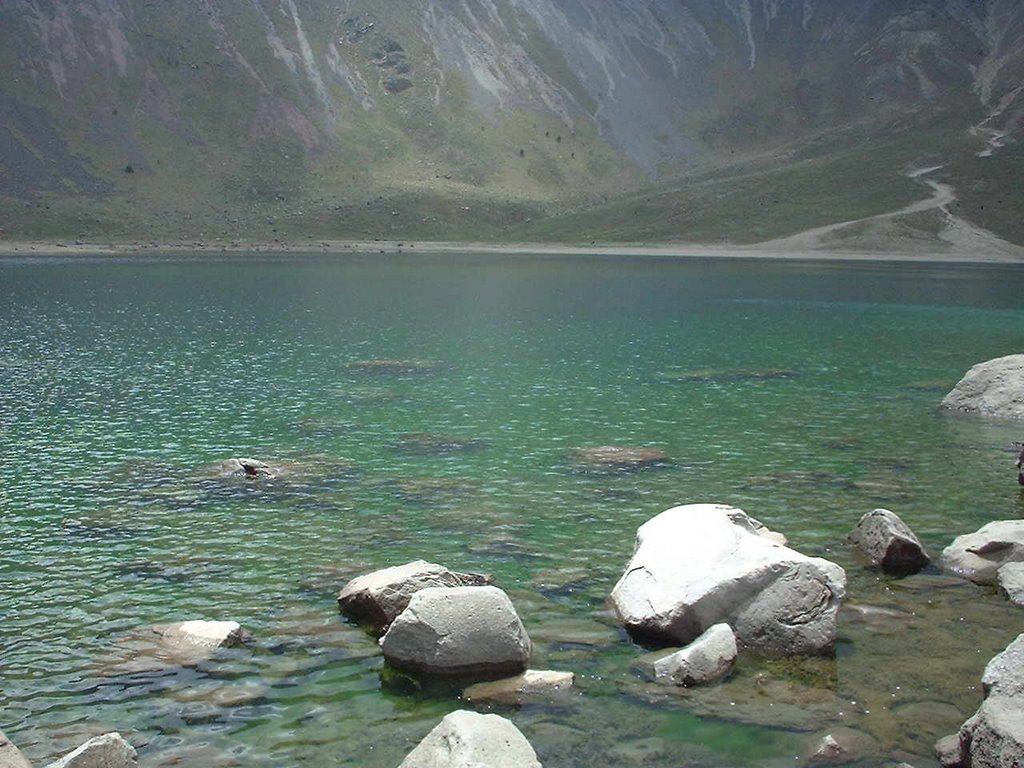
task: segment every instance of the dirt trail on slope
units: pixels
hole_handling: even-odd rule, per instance
[[[929,251],[939,253],[961,252],[965,255],[993,256],[1008,260],[1024,260],[1024,249],[952,213],[948,207],[958,199],[953,186],[924,177],[942,168],[941,165],[908,171],[907,177],[918,180],[932,190],[930,198],[912,203],[898,210],[806,230],[791,236],[758,243],[755,247],[794,251],[877,250],[893,252],[925,253]],[[917,228],[909,217],[935,210],[941,218],[940,230],[934,234]]]

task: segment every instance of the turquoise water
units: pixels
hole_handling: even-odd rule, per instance
[[[898,512],[933,551],[989,520],[1020,517],[1024,508],[1008,449],[1024,428],[952,418],[935,406],[974,362],[1024,350],[1024,269],[1010,267],[451,256],[261,257],[0,260],[0,654],[0,727],[38,763],[98,732],[121,729],[153,766],[185,759],[208,765],[394,766],[444,713],[463,705],[450,693],[390,679],[372,638],[337,615],[334,594],[353,574],[418,558],[491,574],[509,592],[538,648],[533,666],[577,671],[578,694],[566,701],[505,711],[535,745],[545,766],[790,764],[814,735],[843,724],[872,736],[877,759],[929,755],[931,739],[952,731],[977,707],[983,664],[1017,634],[1021,615],[995,593],[930,577],[900,581],[883,580],[856,563],[842,539],[864,513],[880,505]],[[732,503],[789,537],[792,547],[839,561],[849,572],[849,602],[901,612],[878,621],[844,613],[836,661],[796,664],[745,659],[734,681],[713,691],[683,696],[647,685],[633,668],[641,650],[616,629],[604,601],[629,556],[636,526],[671,505],[701,501]],[[201,617],[238,620],[254,640],[197,665],[159,668],[128,660],[131,632],[147,625]],[[618,475],[575,474],[567,458],[573,447],[607,444],[657,447],[673,458],[668,468]],[[231,456],[255,456],[292,469],[282,480],[254,483],[217,480],[209,466]],[[406,433],[435,433],[480,441],[473,451],[401,451]],[[380,359],[419,361],[424,370],[397,376],[358,365]]]

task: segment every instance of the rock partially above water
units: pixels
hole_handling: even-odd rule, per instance
[[[484,586],[491,580],[486,575],[453,572],[441,565],[419,560],[402,565],[387,568],[354,578],[339,592],[337,598],[340,610],[358,619],[365,620],[381,629],[387,628],[406,608],[412,596],[421,589],[434,587]]]
[[[513,723],[497,715],[460,710],[447,715],[409,754],[398,768],[542,768],[534,749]]]
[[[983,416],[1002,418],[1024,419],[1024,354],[1014,354],[980,363],[972,367],[941,403],[942,409]]]
[[[4,733],[0,730],[0,768],[33,768],[29,762],[15,745],[7,739]]]
[[[841,567],[824,559],[808,557],[759,535],[744,512],[724,505],[698,504],[671,508],[639,527],[635,552],[610,597],[622,624],[634,635],[676,645],[689,643],[712,625],[725,621],[733,628],[741,645],[772,654],[820,654],[833,652],[836,633],[836,615],[845,592],[845,573]]]
[[[137,764],[137,752],[119,733],[112,732],[91,739],[70,753],[58,760],[49,764],[45,768],[134,768]]]
[[[909,575],[918,572],[929,564],[930,560],[920,542],[907,525],[894,513],[885,509],[877,509],[864,515],[849,536],[850,542],[868,558],[872,564],[879,567],[886,573],[897,575]]]
[[[380,643],[386,659],[395,666],[429,674],[446,675],[478,675],[482,677],[494,677],[524,671],[532,653],[532,644],[508,596],[501,590],[493,586],[461,587],[420,589],[412,596],[407,607],[392,623]]]
[[[668,684],[687,686],[702,685],[710,683],[725,677],[731,671],[737,657],[738,650],[735,635],[728,624],[721,623],[712,626],[685,648],[658,659],[653,663],[653,674],[655,681]]]
[[[995,584],[999,568],[1009,562],[1024,562],[1024,520],[992,521],[973,533],[959,536],[943,550],[940,561],[943,568],[977,584],[990,585]]]
[[[997,574],[998,585],[1000,589],[1014,605],[1024,606],[1024,562],[1011,562],[1005,564],[998,569]]]
[[[201,648],[210,648],[229,647],[241,644],[245,639],[245,634],[237,622],[231,621],[190,620],[176,624],[158,628],[164,642],[171,646]]]
[[[268,464],[259,460],[248,458],[240,458],[236,457],[222,461],[216,471],[216,475],[223,478],[236,477],[243,477],[267,479],[272,479],[280,476],[281,472]]]
[[[944,766],[963,768],[1013,768],[1024,764],[1024,717],[1020,716],[1024,708],[1024,634],[1017,637],[1004,651],[993,658],[986,667],[982,677],[982,685],[985,698],[976,713],[964,723],[956,737],[948,737],[939,741],[936,750]]]
[[[655,467],[662,467],[668,465],[670,461],[668,454],[660,449],[642,447],[599,446],[574,448],[570,453],[570,464],[574,472],[585,473],[604,474],[635,471]]]

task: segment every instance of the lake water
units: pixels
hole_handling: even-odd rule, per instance
[[[389,675],[371,637],[338,615],[334,595],[351,575],[419,558],[489,574],[509,593],[537,646],[533,666],[577,672],[576,696],[504,711],[534,744],[545,766],[790,765],[817,735],[845,726],[868,736],[876,763],[896,757],[927,766],[933,739],[955,730],[980,702],[979,676],[987,660],[1017,635],[1023,615],[993,591],[945,580],[934,571],[902,581],[880,577],[857,563],[842,540],[864,513],[882,505],[900,514],[933,552],[986,522],[1024,514],[1009,447],[1024,427],[953,418],[936,410],[942,396],[974,362],[1024,350],[1024,269],[1012,267],[469,256],[259,256],[242,258],[0,259],[0,726],[38,765],[96,733],[117,728],[136,744],[147,764],[393,767],[446,712],[465,706],[452,693]],[[849,573],[848,604],[888,609],[888,613],[843,611],[836,660],[789,662],[744,659],[729,684],[684,695],[648,684],[634,667],[641,650],[617,629],[604,601],[630,555],[637,526],[672,505],[707,501],[733,504],[788,536],[792,547],[838,561]],[[237,619],[254,639],[195,666],[160,668],[130,654],[134,630],[188,618]],[[626,474],[578,474],[567,459],[571,448],[606,444],[659,447],[672,457],[671,467]],[[277,482],[215,480],[209,466],[234,455],[286,463],[293,473]],[[412,432],[479,440],[472,449],[436,453],[400,442]],[[423,369],[398,373],[360,364],[376,360],[416,360]]]

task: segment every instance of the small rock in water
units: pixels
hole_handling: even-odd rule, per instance
[[[653,672],[655,681],[661,683],[686,686],[705,685],[727,676],[732,669],[738,654],[736,638],[728,624],[721,623],[712,626],[686,647],[654,661]]]
[[[881,748],[876,740],[866,733],[852,728],[840,727],[831,731],[812,744],[804,762],[805,766],[828,766],[841,765],[877,756]]]
[[[919,540],[905,523],[894,513],[885,509],[876,509],[863,516],[849,536],[850,542],[875,566],[879,567],[886,573],[897,575],[910,575],[918,572],[929,564],[930,560]]]
[[[245,639],[245,634],[237,622],[230,621],[191,620],[164,627],[161,632],[164,642],[172,646],[189,646],[201,648],[208,648],[229,647],[243,643]]]

